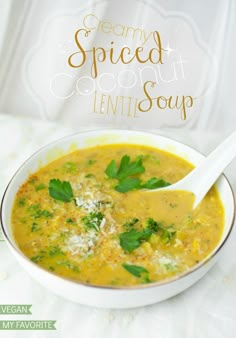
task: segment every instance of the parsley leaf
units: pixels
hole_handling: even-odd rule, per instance
[[[123,262],[122,267],[125,269],[130,273],[136,277],[141,278],[143,283],[150,283],[149,274],[148,270],[145,268],[141,266],[127,264]]]
[[[104,215],[100,212],[91,212],[86,216],[82,217],[82,221],[86,227],[93,229],[96,229],[94,230],[98,231],[100,230],[100,226],[102,221],[104,217]]]
[[[119,170],[118,168],[117,176],[119,180],[121,180],[127,178],[127,177],[142,173],[146,170],[145,169],[142,165],[142,160],[143,159],[139,158],[132,162],[130,162],[130,158],[128,155],[124,155],[121,160]]]
[[[155,189],[165,187],[170,185],[170,183],[162,179],[159,179],[155,177],[154,177],[150,179],[143,184],[142,183],[142,188],[151,189]]]
[[[109,178],[116,179],[119,181],[115,188],[118,192],[125,193],[131,190],[140,189],[154,189],[168,186],[171,184],[165,181],[165,180],[154,177],[143,183],[141,183],[141,179],[133,176],[145,172],[145,169],[142,164],[143,158],[142,156],[138,156],[135,161],[131,161],[129,155],[125,155],[121,158],[118,170],[115,160],[112,160],[106,168],[105,172]]]
[[[58,179],[51,179],[49,183],[49,192],[50,196],[56,200],[57,200],[65,202],[70,202],[73,197],[73,193],[72,188],[70,183],[66,181],[61,181]]]
[[[105,171],[105,173],[106,173],[108,177],[113,178],[117,178],[117,170],[115,160],[114,161],[113,159],[107,167]]]
[[[121,159],[120,164],[118,170],[117,169],[116,164],[114,160],[112,160],[108,166],[105,171],[108,177],[113,178],[117,178],[118,180],[122,180],[127,178],[130,176],[136,175],[144,172],[146,170],[145,169],[142,165],[142,160],[141,158],[137,158],[136,160],[132,162],[131,163],[130,158],[128,155],[124,155]]]
[[[169,243],[173,238],[176,233],[171,226],[167,228],[162,226],[162,223],[156,221],[152,218],[147,219],[147,226],[144,230],[139,231],[132,227],[140,220],[134,218],[130,221],[125,223],[123,226],[127,231],[120,234],[119,233],[120,245],[127,254],[131,252],[140,246],[143,242],[148,240],[153,233],[159,233],[161,241],[165,244]]]
[[[141,274],[144,272],[148,272],[148,270],[140,266],[127,264],[125,263],[122,264],[122,265],[126,270],[132,274],[137,277],[141,277]]]
[[[123,233],[119,234],[120,244],[124,251],[130,253],[141,245],[143,241],[147,240],[151,236],[152,232],[153,231],[147,228],[141,231],[138,231],[134,229],[131,230]]]
[[[141,180],[139,178],[135,178],[133,177],[131,178],[127,178],[120,181],[119,181],[118,185],[115,186],[115,190],[122,193],[129,192],[127,191],[138,189],[140,188]]]
[[[127,192],[131,190],[141,189],[145,188],[146,189],[155,189],[168,186],[171,184],[162,179],[158,179],[154,177],[150,179],[142,185],[140,178],[132,177],[131,178],[127,178],[119,181],[118,185],[115,186],[115,190],[116,190],[123,193]]]

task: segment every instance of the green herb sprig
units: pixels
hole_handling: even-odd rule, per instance
[[[147,228],[146,229],[139,231],[138,231],[135,229],[119,234],[120,244],[122,248],[123,248],[125,252],[129,253],[136,249],[137,248],[145,241],[149,239],[153,231]]]
[[[155,189],[163,187],[170,185],[166,180],[160,179],[154,177],[143,183],[139,177],[132,177],[145,172],[145,169],[142,162],[142,157],[138,156],[133,162],[130,159],[129,155],[125,155],[121,158],[120,163],[118,169],[115,160],[112,160],[105,170],[106,175],[110,178],[118,180],[118,184],[114,187],[118,192],[125,193],[132,190],[145,189]]]
[[[133,227],[139,220],[134,218],[130,221],[127,221],[123,226],[127,231],[119,234],[120,245],[125,252],[129,253],[141,246],[141,244],[149,239],[152,234],[160,234],[161,241],[165,244],[168,244],[173,238],[176,233],[172,227],[164,227],[161,222],[157,222],[152,218],[147,219],[147,227],[140,231],[139,231]]]
[[[82,221],[86,228],[88,228],[96,230],[97,232],[100,231],[100,226],[102,221],[104,217],[104,215],[100,212],[91,212],[86,216],[82,217]]]
[[[123,263],[122,266],[124,269],[128,271],[128,272],[136,277],[141,278],[142,283],[149,283],[151,282],[149,278],[149,271],[145,268],[141,266],[126,264],[128,263]]]
[[[49,183],[49,195],[56,200],[62,201],[65,202],[71,202],[72,198],[74,197],[72,188],[70,182],[65,181],[61,181],[58,179],[51,179]]]

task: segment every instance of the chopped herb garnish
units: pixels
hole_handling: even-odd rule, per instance
[[[167,263],[163,265],[165,266],[163,267],[165,267],[167,271],[173,272],[177,270],[176,264],[172,263]]]
[[[53,213],[52,213],[47,210],[41,210],[40,208],[40,204],[38,203],[36,204],[30,205],[27,210],[30,212],[30,216],[33,218],[41,218],[42,216],[46,218],[51,218],[53,215]]]
[[[129,220],[124,224],[123,225],[124,228],[128,231],[134,228],[133,227],[133,226],[140,221],[138,220],[140,219],[134,218],[130,220]]]
[[[154,233],[156,233],[159,229],[161,225],[161,223],[156,221],[152,218],[148,218],[147,223],[147,227]]]
[[[80,271],[79,267],[71,263],[69,260],[64,260],[66,261],[58,261],[57,264],[59,266],[64,266],[73,271],[79,273],[77,272],[81,272]]]
[[[72,188],[70,182],[65,181],[61,181],[58,179],[51,179],[49,183],[49,192],[50,196],[56,200],[62,201],[65,202],[71,202],[71,201],[73,197],[73,193]]]
[[[30,178],[29,183],[32,184],[33,184],[39,179],[35,176],[34,176]]]
[[[33,222],[31,228],[31,232],[36,232],[40,230],[40,227],[37,223]]]
[[[48,255],[51,257],[53,257],[59,255],[64,255],[63,251],[62,251],[58,245],[54,245],[56,246],[49,247]]]
[[[41,213],[41,215],[45,217],[46,218],[51,218],[53,215],[53,213],[52,213],[47,210],[42,210]]]
[[[39,191],[47,188],[47,186],[45,184],[41,183],[35,186],[35,188],[36,191]]]
[[[166,244],[170,242],[173,238],[176,233],[177,232],[172,229],[172,225],[168,228],[164,227],[161,222],[158,222],[153,219],[154,218],[149,218],[147,221],[147,228],[149,228],[153,233],[157,233],[160,232],[161,236],[161,241]]]
[[[118,279],[115,279],[111,280],[109,284],[112,285],[120,285],[121,283],[122,282]]]
[[[26,198],[21,198],[18,200],[18,204],[20,207],[24,207],[26,203]]]
[[[86,164],[89,166],[95,164],[97,161],[93,159],[89,159]]]
[[[162,227],[161,229],[162,229],[161,241],[166,244],[170,242],[173,238],[176,233],[176,231],[170,230],[167,229]]]
[[[175,208],[179,205],[176,203],[171,203],[168,205],[172,208]]]
[[[129,231],[119,234],[120,244],[124,251],[129,253],[131,252],[140,246],[143,242],[148,240],[153,233],[158,233],[160,230],[161,241],[166,244],[170,242],[175,234],[177,232],[172,229],[169,229],[162,226],[162,223],[158,222],[151,218],[150,217],[147,221],[147,226],[144,230],[138,231],[132,227],[140,220],[134,218],[131,222],[125,222],[124,227]]]
[[[40,204],[38,203],[36,204],[31,204],[28,208],[27,210],[30,211],[35,211],[39,209],[40,209]]]
[[[77,165],[73,162],[66,162],[63,166],[63,171],[67,173],[76,173],[77,171]]]
[[[95,176],[91,173],[89,173],[85,175],[85,178],[91,178]]]
[[[141,158],[143,161],[150,160],[154,162],[154,163],[159,165],[160,164],[160,160],[155,156],[150,154],[146,154],[144,155],[140,155],[136,158]]]
[[[100,229],[100,226],[102,221],[104,217],[104,215],[100,212],[91,212],[86,216],[82,217],[82,221],[87,228],[94,229],[97,231],[101,230]]]
[[[70,268],[73,272],[79,273],[80,271],[79,267],[75,265],[71,265]]]
[[[60,239],[63,241],[68,238],[71,234],[71,231],[63,231],[61,232],[60,233]]]
[[[141,231],[138,231],[134,229],[131,230],[120,234],[119,236],[120,242],[121,247],[125,250],[124,251],[129,253],[131,252],[140,246],[144,241],[148,240],[152,233],[153,232],[149,229],[147,228]]]
[[[142,159],[140,160],[144,161],[150,158],[151,155],[149,154],[144,154],[146,155],[140,154],[142,155],[138,155],[137,158],[138,159]]]
[[[66,221],[66,223],[71,224],[75,224],[76,222],[71,218],[67,218]]]
[[[32,262],[33,261],[35,263],[37,263],[41,261],[42,261],[42,260],[44,257],[44,255],[36,255],[30,258]]]
[[[130,273],[136,277],[141,278],[143,283],[150,283],[149,274],[148,270],[145,268],[141,266],[126,264],[127,263],[123,263],[122,265],[124,269],[125,269]]]

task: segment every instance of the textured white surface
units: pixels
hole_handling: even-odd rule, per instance
[[[20,318],[15,316],[1,316],[0,320],[7,319],[35,319],[56,320],[57,331],[0,331],[0,338],[32,338],[64,337],[103,338],[118,338],[122,337],[137,338],[141,337],[154,338],[223,338],[234,338],[236,329],[236,311],[235,307],[236,291],[236,267],[234,239],[236,235],[236,230],[234,229],[222,256],[216,265],[202,280],[185,292],[167,301],[149,307],[127,310],[104,310],[82,306],[73,303],[56,296],[35,282],[17,263],[4,242],[0,242],[0,303],[15,304],[13,303],[32,304],[32,316],[25,316]],[[10,117],[6,115],[0,115],[0,133],[1,137],[0,154],[0,195],[2,195],[5,187],[14,172],[24,160],[41,146],[60,137],[76,131],[72,129],[42,121]],[[179,131],[165,132],[160,132],[181,141],[205,153],[211,151],[226,135],[218,132],[212,133],[183,132]],[[235,190],[236,186],[235,161],[227,170],[227,175]]]

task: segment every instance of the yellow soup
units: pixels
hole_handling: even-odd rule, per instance
[[[192,170],[193,166],[184,160],[169,153],[145,146],[121,144],[94,147],[73,152],[47,165],[34,174],[22,185],[17,194],[12,213],[12,225],[15,238],[21,251],[36,264],[58,275],[90,284],[127,286],[153,282],[163,280],[184,272],[204,259],[216,246],[221,238],[224,222],[224,211],[216,189],[213,187],[198,207],[192,211],[194,196],[188,192],[150,191],[171,184],[181,179]]]

